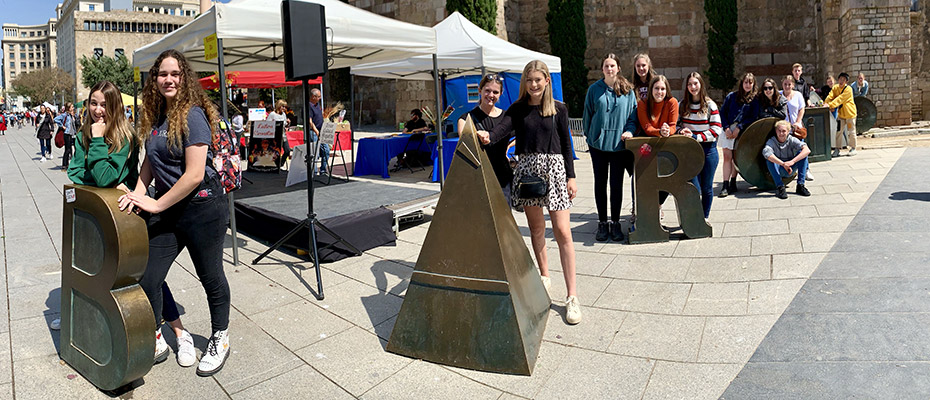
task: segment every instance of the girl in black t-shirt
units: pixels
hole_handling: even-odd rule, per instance
[[[515,132],[516,140],[515,151],[519,158],[512,183],[515,189],[524,177],[535,176],[547,181],[548,192],[541,198],[522,198],[516,189],[512,190],[513,205],[524,208],[531,235],[532,246],[544,285],[548,291],[550,284],[545,238],[546,224],[543,213],[543,207],[548,208],[554,234],[559,246],[561,263],[567,291],[565,320],[570,324],[578,324],[581,320],[580,302],[577,297],[575,279],[575,256],[571,230],[569,222],[571,202],[577,194],[570,133],[568,127],[568,111],[565,105],[553,99],[549,69],[543,61],[535,60],[528,63],[523,71],[518,100],[509,107],[500,123],[490,131],[480,130],[477,135],[483,144],[497,143]]]
[[[227,196],[210,161],[209,147],[216,134],[215,129],[219,116],[212,103],[201,89],[195,74],[182,54],[174,50],[168,50],[160,54],[151,68],[142,94],[144,106],[137,134],[146,144],[146,157],[142,163],[139,179],[133,192],[120,197],[120,209],[137,208],[152,214],[148,221],[149,249],[148,263],[140,284],[150,300],[157,322],[162,310],[162,285],[177,255],[186,247],[207,297],[211,317],[212,333],[196,370],[199,376],[211,376],[222,368],[229,353],[228,331],[230,304],[230,290],[223,268],[223,246],[228,218]],[[154,192],[151,198],[145,191],[154,181]],[[161,327],[158,322],[155,327],[157,337]]]
[[[471,116],[476,129],[490,131],[503,119],[504,111],[495,105],[503,92],[503,78],[496,74],[490,74],[483,77],[479,84],[480,101],[478,106],[460,117],[458,121],[458,133],[462,132],[465,126],[466,117]],[[486,151],[489,157],[493,169],[501,187],[508,188],[513,178],[513,172],[506,154],[509,144],[509,140],[502,140],[497,143],[486,147]],[[510,199],[509,189],[505,189],[504,193],[509,205]]]

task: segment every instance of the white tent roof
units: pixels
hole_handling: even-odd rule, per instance
[[[204,61],[204,37],[216,33],[223,42],[226,70],[279,71],[283,69],[283,44],[281,22],[281,0],[234,0],[229,3],[217,3],[208,11],[186,25],[157,41],[135,51],[133,55],[133,65],[147,70],[162,51],[169,49],[176,49],[184,54],[195,70],[204,71],[216,70],[216,59]],[[432,29],[384,17],[335,0],[300,0],[325,6],[329,54],[335,63],[329,68],[343,68],[361,63],[401,59],[421,54],[433,54],[437,50],[435,33]]]
[[[527,62],[537,59],[546,63],[552,73],[561,72],[560,58],[526,49],[493,35],[477,26],[456,11],[435,26],[438,43],[438,68],[450,77],[473,74],[484,66],[488,71],[521,73]],[[432,56],[415,56],[401,61],[374,62],[352,66],[351,73],[356,75],[397,79],[432,80]]]

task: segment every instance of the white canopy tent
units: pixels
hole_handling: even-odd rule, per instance
[[[545,62],[553,74],[561,72],[560,58],[555,56],[529,50],[509,42],[491,34],[473,23],[456,11],[433,27],[436,32],[438,43],[438,68],[449,78],[465,75],[481,73],[486,69],[498,72],[506,72],[521,73],[527,62],[536,59]],[[433,79],[432,73],[433,69],[431,56],[418,55],[399,61],[372,62],[353,66],[350,71],[354,75],[393,79],[426,80]]]
[[[196,71],[218,71],[219,76],[225,76],[226,69],[254,71],[279,71],[284,69],[284,50],[282,34],[281,0],[233,0],[228,3],[215,3],[212,8],[189,23],[158,40],[133,52],[133,65],[146,73],[162,51],[173,49],[182,53]],[[403,59],[417,55],[432,56],[435,65],[437,46],[436,35],[433,29],[388,18],[360,9],[337,0],[298,0],[325,6],[326,38],[331,69],[349,67],[362,63]],[[218,58],[214,60],[205,60],[204,39],[213,33],[217,36]],[[229,199],[234,261],[238,265],[237,234],[232,192]],[[220,93],[226,93],[226,79],[220,79]],[[226,102],[222,101],[222,115],[227,115]],[[437,93],[439,93],[439,77],[436,71],[435,76]],[[437,94],[437,109],[440,100]],[[319,279],[319,265],[316,272]],[[322,283],[319,288],[322,297]],[[442,152],[440,140],[440,156]],[[357,125],[352,121],[353,128]]]
[[[204,61],[204,38],[215,33],[218,39],[223,41],[227,69],[249,71],[279,71],[283,69],[283,47],[280,0],[234,0],[228,3],[217,3],[208,11],[186,25],[157,41],[135,51],[133,55],[133,65],[147,70],[162,51],[172,49],[182,52],[196,71],[214,71],[217,67],[216,60]],[[424,55],[428,58],[437,51],[436,37],[432,29],[384,17],[352,6],[337,0],[301,0],[307,2],[320,4],[325,7],[329,53],[333,63],[328,68],[344,68],[362,63],[401,59],[417,55]]]

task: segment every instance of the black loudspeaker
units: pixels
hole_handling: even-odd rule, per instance
[[[282,31],[285,51],[284,58],[286,79],[291,80],[305,79],[322,75],[328,71],[328,59],[326,41],[325,7],[319,4],[290,0],[285,0],[281,3],[282,11]]]

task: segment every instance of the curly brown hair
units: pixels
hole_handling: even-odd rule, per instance
[[[203,109],[208,121],[211,131],[211,141],[216,139],[216,125],[220,118],[216,108],[202,89],[197,77],[184,55],[174,49],[169,49],[160,54],[149,71],[142,92],[143,105],[140,122],[137,126],[137,134],[141,142],[147,140],[151,131],[162,116],[166,116],[168,121],[167,137],[169,146],[175,149],[182,150],[183,143],[189,132],[187,120],[191,107],[198,106]],[[177,62],[181,71],[179,84],[173,107],[168,110],[167,101],[158,89],[157,79],[162,62],[168,58],[174,58]]]

